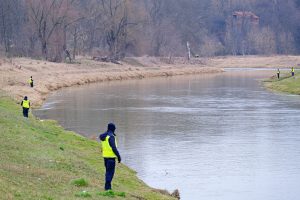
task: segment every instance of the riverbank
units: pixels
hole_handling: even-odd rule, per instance
[[[11,59],[2,59],[0,70],[0,87],[9,94],[12,98],[20,101],[24,96],[28,96],[32,103],[33,107],[39,107],[50,92],[55,91],[61,88],[98,82],[118,80],[138,79],[154,77],[184,75],[192,74],[211,73],[222,72],[222,69],[204,66],[203,64],[195,62],[191,64],[184,64],[184,62],[179,62],[175,64],[167,64],[168,61],[164,61],[159,59],[151,58],[144,59],[143,61],[137,58],[128,58],[119,64],[100,62],[85,58],[78,59],[75,63],[70,64],[62,63],[54,63],[45,61],[28,59],[29,58],[15,58]],[[34,88],[30,88],[27,80],[33,75],[34,84]]]
[[[32,114],[28,120],[21,116],[21,110],[19,105],[8,97],[1,96],[0,99],[0,127],[1,131],[0,142],[0,199],[4,199],[8,200],[13,199],[43,199],[47,200],[54,199],[81,199],[79,197],[90,196],[90,199],[112,199],[103,192],[104,170],[103,159],[101,158],[100,145],[95,141],[83,137],[73,132],[65,130],[54,121],[48,120],[37,120]],[[145,199],[149,200],[164,199],[176,199],[149,187],[136,177],[136,173],[132,170],[122,164],[118,164],[116,174],[113,183],[114,191],[117,191],[115,199]]]
[[[25,95],[29,96],[35,107],[40,106],[50,92],[66,87],[96,82],[116,80],[138,79],[151,77],[223,72],[222,67],[274,67],[270,63],[281,60],[281,66],[285,67],[291,63],[297,63],[300,57],[279,56],[277,57],[260,57],[258,62],[254,62],[255,57],[224,57],[209,59],[197,59],[188,64],[179,59],[171,62],[152,58],[143,59],[139,58],[129,58],[119,65],[108,63],[103,63],[86,59],[80,59],[74,64],[62,64],[24,58],[2,59],[0,63],[0,85],[5,94],[0,93],[0,127],[3,131],[1,136],[0,173],[0,195],[7,199],[76,199],[76,195],[85,195],[81,191],[86,190],[94,199],[99,198],[99,191],[103,186],[103,179],[104,169],[102,160],[99,155],[99,144],[71,132],[65,130],[53,121],[40,121],[32,117],[28,120],[21,117],[20,106],[5,96],[9,96],[19,102]],[[126,199],[173,199],[168,196],[162,195],[156,190],[150,188],[136,178],[135,173],[124,165],[119,165],[119,170],[118,178],[114,182],[116,191],[126,192]],[[90,183],[82,189],[73,185],[71,180],[82,178]],[[36,83],[34,88],[29,87],[27,81],[31,75]]]
[[[0,59],[0,88],[14,99],[20,101],[25,95],[29,97],[34,107],[39,107],[50,92],[55,91],[61,88],[98,82],[117,80],[139,79],[163,76],[172,76],[193,74],[214,73],[222,72],[224,68],[232,67],[245,68],[281,68],[291,66],[299,67],[300,60],[300,56],[241,56],[237,57],[231,56],[226,57],[204,58],[193,58],[189,63],[183,58],[171,58],[173,59],[148,57],[134,58],[127,58],[119,64],[108,63],[96,61],[86,58],[78,58],[75,63],[70,64],[62,63],[56,63],[39,60],[35,60],[27,58],[11,58],[13,59],[4,58]],[[30,76],[33,76],[35,87],[30,89],[27,82]]]
[[[279,79],[278,80],[277,76],[274,76],[269,79],[265,80],[264,83],[265,87],[273,91],[285,93],[292,94],[300,95],[300,71],[298,70],[295,71],[295,75],[293,78],[290,73],[281,73],[281,78]]]

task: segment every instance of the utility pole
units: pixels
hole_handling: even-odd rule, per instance
[[[191,55],[190,46],[189,42],[187,42],[187,46],[188,54],[188,61],[190,61]]]

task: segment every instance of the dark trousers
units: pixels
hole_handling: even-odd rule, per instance
[[[294,72],[292,72],[292,76],[294,76]]]
[[[31,81],[30,86],[33,87],[33,82],[32,83]]]
[[[280,78],[280,74],[278,72],[277,74],[278,80]]]
[[[29,108],[24,108],[23,106],[23,116],[28,118]]]
[[[104,162],[106,170],[105,179],[105,190],[111,190],[111,184],[115,171],[115,167],[116,163],[115,158],[104,158]]]

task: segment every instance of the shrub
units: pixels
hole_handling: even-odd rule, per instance
[[[81,179],[76,179],[72,181],[72,184],[78,187],[83,187],[88,186],[88,182],[83,178],[79,178]]]

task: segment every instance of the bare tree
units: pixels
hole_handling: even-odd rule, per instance
[[[22,29],[22,19],[20,18],[24,17],[23,3],[21,1],[15,0],[1,0],[0,3],[0,44],[3,44],[6,54],[9,55],[12,53],[12,48],[16,47],[17,40],[21,33]]]
[[[124,57],[124,51],[126,43],[127,37],[127,29],[129,24],[128,20],[127,5],[127,0],[101,0],[102,5],[102,9],[103,15],[102,13],[103,24],[105,28],[105,36],[106,42],[109,48],[110,56],[112,58],[117,60],[123,57]]]
[[[7,54],[10,50],[10,43],[11,27],[9,24],[11,23],[10,19],[9,12],[11,12],[11,6],[9,2],[11,1],[7,0],[2,0],[4,1],[0,1],[0,9],[1,31],[1,39],[2,37],[1,43],[4,44],[5,50],[5,51]]]
[[[42,54],[45,59],[48,59],[48,48],[49,42],[55,31],[66,23],[67,17],[69,13],[70,5],[74,2],[71,0],[47,0],[49,1],[41,0],[28,0],[29,14],[30,18],[35,26],[35,30],[37,33],[39,40],[41,44],[41,48]]]
[[[150,26],[153,31],[151,42],[152,43],[153,51],[154,56],[158,56],[161,54],[161,50],[162,46],[164,46],[166,42],[166,35],[165,35],[163,27],[162,27],[163,21],[165,18],[163,16],[164,9],[163,8],[164,1],[156,0],[152,0],[152,4],[150,10],[149,9],[150,21]]]
[[[0,50],[7,55],[29,56],[38,57],[42,56],[46,59],[62,62],[64,53],[68,51],[73,60],[77,54],[91,55],[95,51],[99,56],[104,55],[113,60],[120,59],[126,55],[138,56],[146,54],[156,56],[184,56],[186,52],[186,41],[190,43],[191,56],[199,55],[208,56],[232,54],[236,55],[255,54],[263,54],[267,51],[281,54],[300,53],[300,0],[183,0],[69,0],[0,0]],[[239,12],[246,15],[252,13],[259,17],[259,24],[254,26],[249,18],[239,16],[235,20],[232,13]],[[267,45],[264,40],[269,41],[271,45]]]

